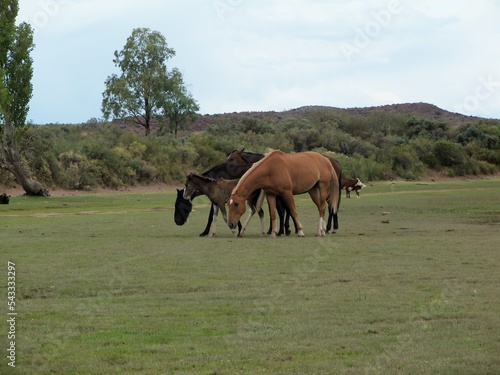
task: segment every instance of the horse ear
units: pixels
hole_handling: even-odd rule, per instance
[[[240,152],[241,153],[243,153],[245,149],[246,148],[242,148]]]

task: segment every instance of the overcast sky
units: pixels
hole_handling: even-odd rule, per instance
[[[500,118],[500,0],[165,0],[20,0],[19,21],[29,21],[35,30],[34,71],[34,93],[28,118],[37,124],[52,123],[79,123],[102,117],[101,102],[106,78],[117,71],[112,61],[115,50],[121,50],[134,28],[145,27],[161,32],[177,54],[166,66],[180,69],[191,93],[200,105],[202,114],[247,111],[286,110],[308,105],[322,105],[338,107],[359,107],[410,102],[429,102],[450,111],[492,118]]]

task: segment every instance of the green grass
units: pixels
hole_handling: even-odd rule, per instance
[[[361,191],[361,199],[342,199],[339,232],[326,238],[314,238],[318,214],[307,196],[297,197],[298,208],[307,238],[261,238],[255,218],[243,239],[233,238],[221,218],[216,238],[199,238],[208,214],[208,206],[198,206],[184,227],[173,224],[174,193],[136,194],[127,193],[79,195],[41,199],[14,197],[9,206],[0,206],[0,243],[4,280],[7,276],[7,261],[16,262],[17,304],[17,367],[12,371],[3,355],[0,364],[1,374],[354,374],[494,374],[499,371],[500,283],[500,179],[437,183],[376,183]],[[1,347],[7,349],[6,302],[2,303]],[[6,281],[0,295],[6,301]],[[203,198],[194,203],[208,203]]]

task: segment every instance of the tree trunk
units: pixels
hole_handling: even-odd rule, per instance
[[[5,142],[6,146],[0,153],[0,168],[4,169],[10,172],[15,176],[16,180],[24,189],[27,195],[36,196],[42,196],[46,197],[50,196],[48,189],[40,183],[32,179],[30,171],[26,164],[24,163],[20,154],[14,142],[13,127],[9,118],[5,118]]]
[[[8,163],[1,165],[15,176],[16,180],[22,187],[26,193],[26,195],[35,196],[42,196],[46,197],[50,196],[48,189],[40,183],[36,181],[31,178],[30,173],[26,165],[21,160],[17,160],[14,164]]]

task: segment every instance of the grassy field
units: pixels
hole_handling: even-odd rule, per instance
[[[0,364],[0,374],[328,374],[498,374],[500,367],[500,179],[418,183],[413,182],[375,183],[361,192],[361,199],[342,199],[339,232],[326,238],[314,238],[318,216],[307,195],[296,198],[307,238],[264,238],[258,235],[258,219],[252,222],[244,239],[234,238],[221,219],[216,238],[199,238],[208,213],[207,201],[200,197],[188,223],[180,228],[173,223],[174,193],[133,194],[129,193],[75,195],[38,199],[14,196],[8,206],[0,206],[0,242],[3,278],[0,341],[3,354]],[[16,369],[8,367],[7,264],[16,263]]]

